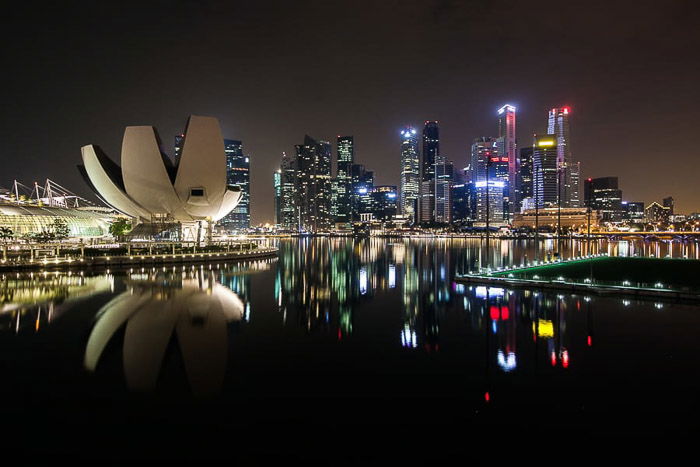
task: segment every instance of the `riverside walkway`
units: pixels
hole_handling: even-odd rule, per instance
[[[109,268],[123,266],[146,266],[202,262],[219,262],[270,257],[277,255],[279,249],[272,247],[259,247],[253,249],[232,251],[183,253],[167,254],[138,254],[91,256],[73,256],[69,255],[27,259],[11,262],[5,261],[0,263],[0,271],[8,271],[32,269],[93,268]]]
[[[455,281],[461,283],[477,283],[506,287],[531,288],[591,294],[631,296],[642,298],[659,298],[700,302],[700,260],[628,257],[611,257],[606,254],[598,254],[567,259],[558,259],[484,270],[456,276]]]

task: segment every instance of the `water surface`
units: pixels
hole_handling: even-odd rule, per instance
[[[3,275],[0,321],[0,365],[5,426],[12,427],[9,443],[39,459],[61,454],[90,459],[200,460],[224,457],[248,461],[301,459],[328,462],[428,462],[464,456],[478,446],[597,437],[675,436],[697,432],[700,310],[696,305],[455,284],[454,275],[486,266],[517,264],[527,258],[545,257],[559,249],[562,256],[601,252],[613,254],[698,257],[694,244],[627,242],[542,243],[537,251],[531,241],[493,241],[488,249],[481,240],[282,239],[278,259],[93,273],[82,271]]]

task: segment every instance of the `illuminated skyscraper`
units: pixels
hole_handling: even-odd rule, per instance
[[[352,166],[354,162],[354,140],[353,136],[338,136],[337,141],[337,171],[335,183],[335,209],[334,207],[335,222],[341,222],[346,223],[352,221],[351,197],[353,192],[352,181]]]
[[[519,149],[519,158],[517,179],[516,184],[519,188],[518,193],[520,208],[523,203],[528,204],[534,203],[533,180],[533,147],[523,147]]]
[[[297,179],[296,160],[283,152],[280,169],[281,175],[281,186],[280,219],[279,223],[281,228],[292,231],[298,231],[299,227],[297,184]]]
[[[567,163],[567,179],[569,194],[567,198],[570,207],[583,207],[585,203],[582,197],[581,183],[581,163],[578,161]]]
[[[585,198],[590,204],[591,209],[599,211],[602,221],[609,222],[619,222],[625,217],[625,210],[622,204],[622,192],[619,188],[618,183],[618,177],[601,177],[592,179],[585,186]]]
[[[233,211],[226,216],[219,222],[228,229],[236,229],[234,230],[246,229],[250,227],[250,161],[249,157],[243,154],[243,147],[241,141],[235,140],[224,139],[224,148],[226,156],[227,184],[239,186],[242,191],[242,197],[240,202]]]
[[[281,223],[282,191],[282,186],[281,181],[282,173],[280,168],[274,172],[273,176],[274,198],[274,224],[278,227]]]
[[[402,214],[410,217],[416,220],[417,207],[420,194],[420,182],[421,178],[420,169],[420,158],[419,154],[417,133],[414,127],[405,127],[401,132],[402,139],[401,146],[401,156],[400,205],[399,207]]]
[[[511,213],[517,210],[518,197],[517,174],[518,169],[517,166],[518,161],[517,154],[516,129],[516,107],[506,104],[498,110],[498,126],[499,134],[498,138],[499,144],[499,155],[502,161],[507,163],[507,192],[503,195]]]
[[[437,121],[426,121],[423,131],[423,142],[421,188],[420,205],[420,222],[431,222],[435,220],[435,187],[434,183],[435,175],[435,163],[436,159],[439,154],[439,130]]]
[[[452,201],[451,199],[454,176],[454,167],[452,162],[447,160],[444,156],[436,156],[435,169],[435,222],[442,223],[451,223],[452,219]]]
[[[316,232],[329,229],[332,223],[331,212],[331,175],[332,153],[330,143],[323,141],[317,141],[306,135],[303,144],[295,146],[297,157],[297,189],[299,216],[302,229],[309,232]]]
[[[557,161],[563,171],[562,179],[563,183],[562,206],[569,207],[578,207],[582,206],[580,183],[580,167],[578,163],[574,163],[571,152],[570,127],[569,119],[571,112],[570,107],[563,107],[559,108],[554,108],[549,111],[548,124],[548,134],[556,135],[557,141]]]
[[[364,165],[360,164],[353,164],[351,174],[353,191],[351,199],[353,218],[356,221],[360,219],[360,214],[371,212],[371,199],[370,194],[374,186],[374,172],[366,170]]]
[[[471,182],[485,181],[487,173],[486,171],[490,158],[497,155],[497,143],[496,139],[488,137],[481,137],[475,139],[471,147],[471,161],[470,165],[471,171]]]
[[[553,134],[545,135],[534,135],[533,148],[533,186],[534,196],[538,207],[557,207],[559,198],[562,193],[560,185],[561,179],[563,178],[558,163],[557,136]]]

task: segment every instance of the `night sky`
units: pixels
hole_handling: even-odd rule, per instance
[[[619,2],[519,1],[284,1],[228,2],[57,2],[52,6],[25,2],[2,10],[3,85],[0,186],[10,187],[14,177],[28,184],[48,177],[84,196],[91,193],[76,170],[82,145],[96,143],[118,162],[125,125],[154,125],[171,153],[173,136],[182,130],[189,114],[216,116],[220,120],[225,137],[242,140],[251,159],[252,219],[254,224],[273,220],[272,175],[284,150],[291,154],[306,134],[335,143],[336,135],[355,135],[356,161],[375,171],[377,184],[399,184],[400,126],[438,119],[441,132],[441,153],[464,167],[473,138],[497,135],[496,110],[506,102],[518,107],[518,145],[530,145],[532,132],[545,132],[548,108],[571,105],[572,150],[586,177],[619,176],[624,200],[650,202],[672,194],[678,212],[700,211],[698,128],[700,64],[700,9],[690,1]]]

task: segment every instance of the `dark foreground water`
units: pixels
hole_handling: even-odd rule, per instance
[[[226,458],[230,465],[301,460],[330,464],[377,464],[494,461],[497,465],[506,457],[544,460],[559,447],[581,461],[601,446],[637,446],[623,451],[625,458],[699,433],[700,307],[696,305],[457,285],[453,275],[485,265],[511,264],[546,253],[557,245],[543,243],[539,253],[527,242],[494,242],[488,252],[478,240],[316,240],[282,240],[279,258],[230,264],[88,273],[5,274],[0,283],[0,387],[4,453],[27,462],[57,460],[98,462],[135,460],[199,462]],[[592,244],[589,249],[623,255],[646,254],[698,257],[693,244],[639,243]],[[586,243],[562,245],[563,256],[588,252]]]

